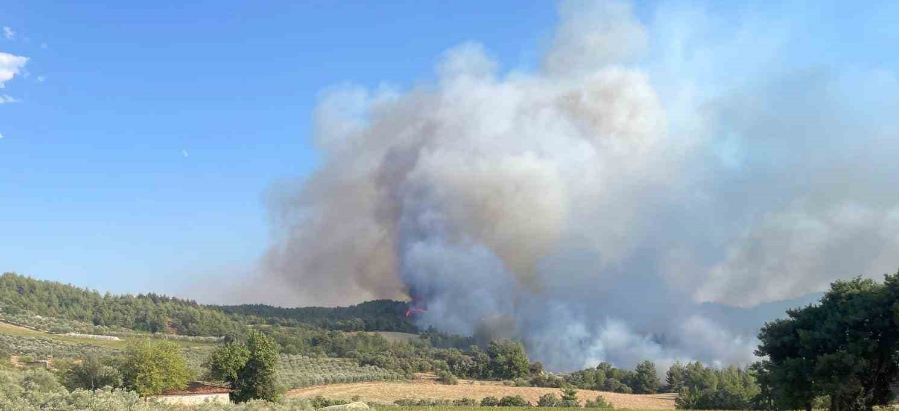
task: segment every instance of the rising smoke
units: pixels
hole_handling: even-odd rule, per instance
[[[883,69],[845,70],[792,53],[791,42],[804,39],[792,22],[746,12],[737,23],[724,23],[704,10],[661,5],[644,24],[624,2],[561,2],[559,25],[537,71],[502,70],[482,45],[468,42],[441,55],[435,83],[410,89],[341,87],[326,93],[316,111],[315,142],[324,164],[299,185],[280,189],[273,206],[279,242],[265,257],[264,280],[292,287],[293,305],[356,303],[371,298],[415,298],[427,301],[420,322],[463,335],[483,328],[524,340],[532,357],[562,371],[609,361],[627,368],[648,357],[663,365],[678,359],[741,365],[751,360],[755,337],[703,314],[700,302],[746,307],[823,290],[834,279],[857,275],[878,276],[899,266],[899,97],[896,73]]]

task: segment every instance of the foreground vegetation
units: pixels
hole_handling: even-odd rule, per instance
[[[574,393],[579,389],[631,394],[675,393],[677,409],[798,409],[829,408],[833,411],[866,411],[891,403],[899,387],[899,274],[888,276],[883,284],[859,278],[835,282],[818,305],[788,311],[788,318],[766,324],[759,334],[760,344],[757,354],[765,359],[747,368],[710,368],[698,362],[672,365],[661,379],[653,362],[643,361],[633,370],[618,368],[608,363],[566,374],[547,373],[540,362],[531,362],[520,342],[492,341],[477,345],[472,337],[451,336],[429,329],[407,342],[389,342],[380,335],[355,331],[376,329],[409,330],[403,303],[378,301],[342,308],[285,309],[263,306],[214,307],[158,295],[113,296],[7,273],[0,277],[0,313],[2,319],[28,328],[0,324],[0,362],[12,358],[21,363],[52,358],[56,374],[33,371],[3,379],[5,397],[29,390],[49,395],[49,399],[15,398],[21,408],[56,400],[61,408],[82,401],[118,401],[126,405],[133,394],[147,396],[183,387],[196,378],[229,384],[233,401],[246,402],[262,399],[277,404],[286,390],[322,384],[402,380],[421,372],[435,373],[442,384],[459,384],[459,379],[504,381],[509,386],[560,388],[559,396],[549,394],[532,403],[514,395],[448,402],[444,400],[403,400],[393,406],[479,406],[608,407],[604,399],[578,399]],[[309,403],[284,403],[282,407],[310,407]],[[103,390],[104,385],[129,392]],[[48,384],[48,390],[34,384]]]

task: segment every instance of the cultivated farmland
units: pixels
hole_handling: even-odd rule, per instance
[[[541,395],[549,393],[559,394],[559,388],[512,387],[493,382],[484,382],[476,381],[472,384],[468,381],[462,381],[457,385],[442,385],[426,378],[409,383],[397,382],[381,382],[327,385],[296,389],[289,392],[288,396],[300,398],[313,398],[317,396],[349,400],[356,396],[365,401],[388,404],[400,399],[426,399],[449,400],[472,398],[479,402],[483,398],[489,396],[500,397],[520,395],[535,405]],[[660,394],[642,395],[580,390],[578,394],[580,400],[593,399],[597,396],[601,396],[617,408],[642,409],[675,409],[674,394]],[[453,411],[461,408],[453,407]]]
[[[355,360],[338,358],[319,358],[296,355],[281,354],[278,372],[278,379],[282,384],[291,389],[319,385],[341,383],[354,383],[380,381],[394,381],[402,379],[402,375],[374,366],[360,366]]]

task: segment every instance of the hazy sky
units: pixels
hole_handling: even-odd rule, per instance
[[[346,83],[374,89],[383,82],[408,87],[434,80],[434,65],[443,51],[466,41],[478,41],[502,69],[527,70],[536,66],[550,42],[558,16],[553,2],[492,1],[488,2],[391,1],[378,4],[360,1],[254,2],[237,1],[175,2],[70,2],[4,0],[0,5],[0,205],[0,269],[115,292],[155,291],[179,294],[195,289],[198,279],[223,276],[238,277],[253,267],[272,242],[265,198],[271,185],[308,175],[322,159],[312,147],[312,114],[321,92]],[[751,37],[722,43],[745,46],[747,50],[728,50],[735,58],[709,69],[711,76],[696,76],[710,84],[741,85],[733,78],[765,71],[824,70],[848,76],[878,73],[895,82],[899,59],[899,29],[894,23],[899,7],[890,2],[840,6],[823,2],[760,3],[766,8],[729,9],[730,2],[688,3],[715,18],[703,36],[741,39],[742,26],[727,24],[731,18],[750,16]],[[659,7],[654,3],[640,1],[634,11],[639,21],[653,20]],[[702,63],[703,50],[721,56],[713,41],[684,59]],[[675,82],[665,78],[654,84],[662,95]],[[679,11],[679,3],[666,2],[660,8]],[[665,54],[657,49],[650,38],[650,54]]]

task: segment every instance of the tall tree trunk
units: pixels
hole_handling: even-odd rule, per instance
[[[839,395],[835,394],[831,394],[831,402],[830,411],[840,411],[840,399]]]
[[[808,402],[806,405],[806,411],[813,411],[812,404],[812,402]]]

